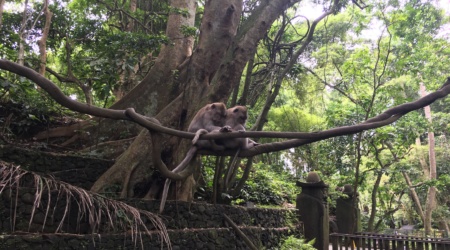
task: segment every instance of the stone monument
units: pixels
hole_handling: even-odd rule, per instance
[[[336,200],[336,221],[338,229],[338,233],[353,234],[360,231],[360,212],[357,205],[358,203],[358,198],[354,191],[353,186],[349,184],[345,184],[342,192],[344,195]]]
[[[310,172],[307,177],[305,182],[297,182],[297,186],[302,187],[302,192],[296,196],[296,207],[299,213],[300,219],[303,223],[304,229],[304,235],[307,242],[315,238],[314,247],[319,250],[327,250],[329,247],[329,220],[328,213],[327,192],[328,186],[322,181],[320,179],[319,175],[315,172]]]

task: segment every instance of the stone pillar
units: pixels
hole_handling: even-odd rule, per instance
[[[303,223],[304,227],[304,236],[307,242],[308,241],[315,239],[314,247],[319,250],[329,250],[329,222],[327,198],[327,190],[328,186],[322,181],[316,172],[309,172],[306,182],[297,182],[298,186],[302,187],[302,192],[296,197],[296,207],[299,213],[300,219]]]
[[[353,189],[353,186],[347,183],[344,187],[343,192],[344,196],[337,199],[336,204],[336,221],[338,229],[338,233],[353,234],[360,231],[360,212],[357,205],[358,203],[358,198]],[[353,200],[356,199],[356,202]]]

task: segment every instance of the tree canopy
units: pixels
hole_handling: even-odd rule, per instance
[[[399,219],[426,222],[419,209],[434,211],[427,201],[430,187],[438,187],[437,200],[440,205],[433,214],[435,221],[446,225],[448,212],[445,183],[448,178],[447,156],[449,125],[448,107],[450,87],[448,58],[450,53],[448,28],[449,14],[433,1],[350,1],[342,0],[307,2],[282,0],[246,1],[233,0],[219,1],[119,1],[46,0],[0,3],[0,65],[1,103],[7,108],[1,120],[8,132],[2,135],[3,143],[27,139],[63,146],[65,150],[95,154],[99,157],[115,157],[115,164],[92,186],[92,192],[107,193],[114,189],[115,196],[160,199],[163,186],[162,177],[178,181],[170,187],[169,198],[182,200],[203,199],[213,203],[239,202],[248,199],[281,201],[252,193],[263,188],[256,180],[267,183],[262,174],[250,175],[255,171],[265,171],[274,178],[300,178],[310,171],[318,171],[324,180],[336,186],[351,184],[361,193],[361,206],[366,209],[365,225],[370,231],[386,227]],[[202,149],[186,170],[179,173],[171,171],[181,162],[191,146],[192,133],[185,132],[196,112],[205,104],[222,101],[229,107],[245,105],[249,108],[247,131],[202,135],[202,139],[251,137],[260,144],[244,151],[228,150],[222,152]],[[436,178],[430,178],[428,149],[431,131],[436,137]],[[70,127],[55,123],[63,117],[72,117]],[[422,108],[430,105],[433,119],[427,119]],[[290,202],[294,193],[288,185],[284,197]],[[423,97],[418,93],[421,84],[431,93]],[[414,204],[415,212],[402,209],[405,204]],[[108,148],[107,153],[99,154],[101,148]]]

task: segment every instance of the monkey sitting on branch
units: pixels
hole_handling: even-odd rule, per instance
[[[199,140],[200,134],[205,134],[211,132],[215,130],[220,130],[225,123],[227,111],[225,104],[220,102],[216,102],[205,106],[198,111],[191,122],[188,128],[188,132],[195,133],[195,137],[192,141],[193,145],[197,148],[210,148],[216,151],[221,151],[225,149],[224,147],[216,144],[214,140]]]
[[[239,157],[240,151],[252,148],[258,144],[258,143],[248,138],[232,138],[228,139],[217,139],[216,143],[225,147],[225,149],[235,149],[236,151],[235,155],[232,159],[229,165],[225,180],[225,185],[227,186],[230,180],[236,166],[236,163]],[[246,132],[245,126],[247,118],[247,108],[244,106],[236,106],[231,108],[227,109],[227,115],[224,127],[218,130],[211,131],[212,133],[233,132]],[[215,175],[215,182],[217,181],[216,179],[217,177]]]
[[[187,152],[185,157],[176,168],[173,169],[172,172],[180,172],[185,168],[195,155],[198,150],[202,148],[208,149],[212,149],[215,151],[223,151],[226,147],[217,145],[214,140],[199,140],[200,135],[208,133],[214,130],[220,130],[225,124],[227,110],[225,104],[221,102],[217,102],[215,103],[207,104],[198,111],[192,120],[188,128],[188,132],[195,133],[195,137],[192,141],[193,145]]]
[[[196,133],[194,139],[192,140],[193,144],[180,164],[171,171],[177,173],[185,169],[196,154],[197,150],[203,148],[208,149],[212,149],[216,151],[223,151],[225,148],[225,146],[218,146],[214,140],[199,140],[200,134],[205,134],[211,132],[215,130],[220,130],[225,124],[226,117],[227,111],[225,104],[220,102],[208,104],[199,110],[194,117],[191,122],[188,128],[188,132]],[[167,197],[171,179],[167,178],[165,182],[160,205],[160,214],[163,211]]]
[[[225,126],[217,130],[212,131],[212,133],[225,132],[236,132],[234,131],[242,132],[246,132],[245,126],[247,118],[247,108],[244,106],[237,106],[227,109],[226,114]],[[231,139],[221,139],[215,140],[216,144],[225,147],[225,149],[238,149],[238,151],[242,149],[249,149],[259,144],[248,138],[233,138]]]

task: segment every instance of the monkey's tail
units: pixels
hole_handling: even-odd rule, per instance
[[[187,153],[186,156],[179,165],[172,170],[173,173],[177,173],[182,171],[185,169],[196,154],[197,148],[196,146],[192,146]],[[167,178],[165,182],[161,198],[160,207],[160,213],[162,213],[164,209],[168,194],[169,188],[171,183],[171,179]]]
[[[165,182],[162,195],[160,204],[160,208],[159,212],[162,213],[164,209],[168,194],[169,186],[170,188],[171,181],[168,177]]]
[[[225,180],[225,186],[228,186],[228,184],[231,180],[232,175],[237,161],[239,157],[237,156],[240,154],[241,150],[241,148],[239,147],[236,152],[235,155],[229,165],[229,166]]]

